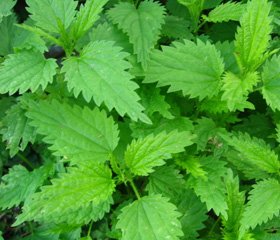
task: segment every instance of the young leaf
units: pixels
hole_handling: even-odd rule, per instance
[[[227,170],[225,167],[225,162],[221,161],[222,160],[217,160],[213,157],[203,157],[200,161],[204,169],[207,173],[206,177],[195,178],[191,175],[188,181],[189,185],[193,188],[196,194],[200,197],[201,201],[206,203],[208,211],[212,208],[217,215],[221,214],[226,217],[227,206],[226,201],[226,191],[225,186],[222,179],[225,175]]]
[[[274,56],[274,57],[266,62],[263,68],[262,76],[263,84],[262,89],[262,93],[267,103],[272,109],[274,112],[277,108],[277,110],[280,110],[280,56]]]
[[[248,95],[253,89],[254,86],[258,83],[259,77],[257,72],[247,73],[245,77],[242,79],[236,75],[230,72],[226,72],[223,78],[222,82],[223,84],[222,89],[224,92],[221,99],[222,101],[226,101],[227,103],[228,108],[230,111],[234,111],[238,109],[242,109],[243,110],[245,108],[254,109],[254,105],[251,103],[247,101]]]
[[[150,121],[146,115],[142,111],[145,109],[138,103],[139,97],[134,90],[138,88],[138,86],[135,82],[131,81],[132,77],[126,70],[126,69],[130,68],[130,64],[124,60],[129,54],[122,52],[120,47],[114,46],[114,42],[104,41],[96,41],[88,44],[82,51],[78,57],[71,57],[64,62],[62,72],[65,73],[65,77],[69,91],[73,90],[74,94],[77,98],[81,91],[85,99],[88,102],[93,98],[97,105],[100,105],[103,101],[109,109],[115,108],[122,117],[126,113],[134,120],[140,119],[142,121],[146,123],[150,123]]]
[[[8,55],[8,57],[0,68],[0,93],[2,94],[6,93],[13,94],[19,90],[20,95],[30,89],[33,93],[40,87],[43,89],[45,89],[48,83],[52,83],[53,77],[56,73],[56,69],[57,65],[54,59],[45,59],[43,55],[39,52],[35,50],[25,50],[15,54]]]
[[[240,21],[240,26],[237,31],[235,44],[236,48],[236,54],[238,61],[245,70],[254,71],[259,67],[262,63],[264,59],[264,54],[267,49],[269,44],[270,36],[272,30],[271,23],[271,17],[269,16],[271,5],[271,3],[266,0],[252,0],[247,3],[247,8],[242,17]]]
[[[76,18],[71,27],[71,32],[75,39],[78,39],[86,33],[93,25],[99,17],[99,13],[103,10],[103,6],[109,1],[107,0],[89,0],[82,6],[81,6]]]
[[[150,173],[154,171],[154,167],[166,164],[164,160],[171,158],[173,156],[170,154],[178,153],[184,151],[184,147],[191,145],[193,136],[188,132],[178,132],[175,130],[167,134],[168,133],[163,132],[155,136],[152,134],[144,138],[136,140],[133,140],[131,144],[127,148],[125,154],[125,161],[127,166],[133,174],[138,175],[146,176]]]
[[[168,199],[159,195],[154,195],[150,196],[146,196],[123,208],[121,213],[118,217],[119,220],[116,227],[122,230],[122,240],[132,240],[130,239],[139,240],[147,240],[162,239],[179,240],[179,237],[183,236],[181,229],[181,225],[178,219],[181,214],[176,210],[176,206],[168,202]]]
[[[239,20],[242,15],[244,11],[244,5],[240,3],[232,2],[227,2],[218,6],[214,9],[210,11],[207,17],[205,17],[205,20],[209,22],[215,22],[213,23],[220,22],[235,21],[239,21]]]
[[[31,15],[30,18],[35,21],[37,26],[41,28],[50,32],[57,33],[61,33],[61,23],[66,30],[72,22],[74,18],[76,13],[77,1],[69,0],[39,0],[41,1],[33,0],[27,0],[27,5],[29,6],[27,9]]]
[[[51,169],[51,165],[43,166],[30,172],[24,167],[20,165],[15,165],[14,167],[10,168],[9,173],[1,178],[2,182],[0,186],[0,209],[4,210],[5,209],[10,208],[14,206],[18,206],[22,202],[29,198],[37,189],[39,187],[43,184],[44,180],[48,177],[48,175]]]
[[[250,178],[256,178],[258,172],[271,173],[278,173],[280,168],[280,163],[277,155],[263,140],[254,137],[250,137],[247,133],[238,133],[238,135],[232,137],[222,136],[227,142],[232,147],[239,152],[237,156],[239,161],[232,162],[237,165],[238,169],[239,168]]]
[[[106,113],[97,109],[91,110],[88,108],[81,108],[77,106],[72,107],[65,103],[63,104],[54,101],[50,103],[46,101],[41,101],[38,103],[31,102],[27,114],[28,117],[32,119],[31,123],[36,129],[39,134],[45,135],[44,141],[52,145],[50,149],[54,151],[56,155],[64,157],[74,163],[78,163],[91,161],[95,162],[96,161],[102,162],[108,159],[109,154],[114,150],[118,142],[118,134],[119,132],[112,118],[107,118]]]
[[[108,15],[111,20],[116,24],[118,24],[118,27],[128,34],[130,42],[134,45],[134,52],[137,56],[138,62],[141,62],[143,68],[146,69],[147,67],[147,63],[151,49],[153,48],[159,38],[161,27],[164,22],[164,15],[165,11],[164,8],[157,3],[150,0],[146,0],[141,2],[137,10],[134,5],[130,3],[121,2],[115,6],[115,7],[108,11]]]
[[[67,219],[69,211],[74,211],[79,209],[82,207],[86,207],[91,203],[96,205],[108,199],[114,191],[115,185],[113,180],[111,171],[107,166],[91,161],[81,164],[80,162],[79,167],[69,167],[67,173],[61,174],[60,178],[52,180],[52,185],[44,186],[42,187],[40,192],[33,194],[29,200],[25,204],[23,208],[23,213],[17,217],[17,220],[14,224],[15,227],[23,222],[31,220],[52,222],[53,218]]]
[[[279,216],[280,206],[280,183],[275,179],[266,179],[254,185],[252,191],[250,191],[249,201],[245,208],[245,212],[241,221],[241,232],[249,228],[255,228],[259,223],[259,225],[266,222],[271,219],[275,216]]]
[[[10,151],[10,156],[12,157],[19,151],[23,151],[26,147],[29,142],[34,143],[36,135],[35,129],[31,126],[30,125],[30,121],[25,115],[26,110],[23,110],[21,104],[17,104],[13,106],[7,111],[5,118],[3,120],[3,125],[4,125],[0,132],[3,136],[3,141],[6,141],[7,147]]]
[[[212,46],[208,41],[206,44],[200,41],[196,44],[185,39],[184,43],[176,42],[173,43],[174,47],[162,46],[163,51],[155,50],[151,55],[151,59],[144,82],[147,83],[158,82],[158,87],[166,86],[170,85],[169,92],[173,92],[182,90],[184,95],[190,95],[191,98],[199,97],[200,100],[206,97],[210,97],[218,93],[220,85],[220,78],[224,70],[224,65],[219,53],[213,44]]]

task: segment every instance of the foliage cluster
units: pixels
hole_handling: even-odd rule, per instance
[[[0,0],[0,168],[1,172],[0,195],[0,227],[2,239],[49,240],[101,239],[144,240],[185,239],[222,240],[265,240],[280,239],[280,157],[280,58],[279,54],[280,14],[280,2],[270,0],[226,1],[218,0],[170,0],[166,1],[146,0],[86,0],[26,0],[27,7],[20,12],[16,11],[16,0]]]

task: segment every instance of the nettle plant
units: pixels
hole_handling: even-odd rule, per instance
[[[27,8],[14,12],[16,0],[0,0],[0,84],[1,170],[0,199],[1,219],[0,228],[5,239],[91,239],[158,240],[195,239],[258,240],[279,239],[280,182],[280,163],[278,158],[280,137],[280,59],[278,54],[280,27],[280,1],[256,0],[243,1],[199,0],[171,0],[164,2],[149,0],[138,1],[96,0],[79,1],[69,0],[26,0]]]

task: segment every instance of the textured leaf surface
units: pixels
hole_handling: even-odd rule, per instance
[[[119,220],[116,227],[122,230],[122,240],[132,240],[130,239],[139,240],[149,240],[162,239],[179,240],[179,237],[183,235],[181,229],[181,225],[178,219],[181,215],[173,204],[169,203],[167,198],[162,197],[159,195],[154,195],[150,196],[146,196],[123,208],[121,213],[118,217]]]
[[[225,138],[228,144],[233,147],[239,152],[238,157],[239,161],[234,162],[237,166],[241,168],[248,177],[257,177],[257,173],[262,172],[271,173],[275,173],[279,172],[280,167],[280,163],[277,155],[263,140],[254,137],[250,137],[247,133],[238,133],[238,135],[231,138],[227,137]]]
[[[247,108],[254,109],[254,105],[249,102],[247,102],[248,95],[253,89],[253,88],[257,83],[259,79],[257,72],[249,73],[242,79],[236,75],[230,72],[226,72],[224,76],[222,81],[223,83],[222,89],[224,92],[221,99],[227,102],[227,105],[230,111],[233,111],[237,109],[242,109]]]
[[[213,157],[203,157],[200,161],[204,169],[207,173],[206,177],[195,178],[192,176],[190,176],[189,181],[190,186],[194,189],[195,193],[200,197],[201,201],[206,203],[208,210],[213,209],[217,215],[221,214],[226,217],[227,204],[226,201],[226,191],[225,186],[222,180],[226,173],[225,162],[217,160]],[[208,190],[211,189],[211,191]]]
[[[42,221],[40,220],[51,221],[51,218],[67,218],[68,211],[77,210],[82,207],[86,207],[89,203],[98,204],[108,199],[114,190],[115,185],[112,179],[112,174],[110,170],[107,166],[93,162],[88,162],[84,164],[79,163],[79,167],[69,167],[67,173],[61,174],[60,178],[54,179],[52,181],[52,185],[44,186],[41,188],[41,192],[36,193],[32,195],[29,201],[25,203],[22,214],[18,216],[16,223],[13,225],[18,225],[24,221],[31,220]]]
[[[89,0],[82,6],[81,6],[76,18],[71,29],[72,33],[76,39],[78,39],[86,33],[93,25],[98,19],[100,14],[103,9],[103,6],[109,1],[107,0]]]
[[[159,38],[161,26],[164,22],[164,8],[157,3],[152,1],[147,0],[140,3],[139,7],[136,9],[134,5],[130,3],[126,3],[122,2],[118,4],[112,9],[108,13],[109,16],[115,24],[118,24],[118,27],[128,34],[130,42],[134,45],[134,52],[137,56],[138,62],[141,62],[144,69],[147,67],[147,62],[149,58],[149,54],[152,49]]]
[[[151,60],[146,74],[145,83],[158,82],[158,87],[166,86],[170,85],[169,92],[182,91],[184,95],[189,95],[193,98],[198,97],[202,99],[206,97],[210,97],[217,94],[220,84],[220,77],[224,70],[224,65],[219,53],[213,44],[212,46],[208,41],[206,44],[200,41],[196,44],[185,39],[184,43],[175,42],[173,43],[174,47],[162,46],[163,51],[155,50],[151,55]]]
[[[169,166],[163,166],[155,169],[155,172],[154,172],[149,175],[149,181],[146,188],[148,190],[149,194],[149,195],[156,194],[161,194],[171,199],[181,193],[184,188],[184,182],[183,177],[175,167],[176,166],[173,165]]]
[[[255,184],[253,189],[250,193],[248,205],[247,203],[243,217],[241,221],[241,229],[255,228],[259,223],[259,225],[266,222],[274,216],[279,216],[280,204],[280,184],[277,180],[273,179],[269,179],[261,181]]]
[[[23,151],[26,147],[29,142],[34,143],[35,137],[36,136],[35,129],[31,126],[30,125],[30,121],[25,115],[26,111],[22,109],[20,104],[16,104],[9,109],[4,119],[3,120],[3,128],[0,132],[3,136],[3,141],[6,141],[7,149],[11,150],[10,151],[10,156],[12,157],[19,151]]]
[[[267,61],[264,66],[262,74],[263,85],[262,89],[262,93],[268,105],[275,111],[276,109],[280,111],[280,56],[276,56],[269,60]]]
[[[127,53],[121,52],[121,48],[113,45],[113,42],[105,41],[98,41],[91,43],[84,48],[79,57],[71,57],[65,61],[62,70],[65,74],[65,78],[69,91],[73,90],[74,94],[77,97],[81,91],[84,97],[88,102],[93,98],[97,105],[100,105],[103,101],[109,109],[115,108],[122,117],[126,113],[134,120],[139,119],[147,123],[151,122],[144,113],[141,112],[145,109],[138,103],[139,97],[134,90],[138,88],[138,86],[135,82],[131,81],[132,77],[126,70],[130,68],[130,64],[123,59],[129,55]]]
[[[33,93],[40,87],[45,90],[47,84],[53,82],[53,77],[56,73],[56,69],[57,65],[54,59],[45,59],[43,55],[39,52],[34,50],[26,50],[21,52],[14,54],[9,55],[0,68],[0,93],[6,93],[13,94],[18,91],[20,94],[25,92],[30,89]]]
[[[2,177],[2,182],[0,185],[0,208],[5,209],[10,208],[14,206],[18,206],[22,201],[24,201],[34,193],[37,189],[39,187],[43,184],[44,180],[48,177],[48,173],[50,170],[50,166],[44,166],[40,168],[34,170],[30,172],[24,167],[20,165],[16,165],[10,169],[8,174]]]
[[[37,26],[51,32],[57,33],[61,32],[60,24],[62,24],[66,30],[69,27],[73,20],[76,12],[77,1],[67,0],[39,0],[41,1],[33,0],[27,0],[28,7],[27,9],[31,15],[30,18],[34,20]]]
[[[78,106],[72,107],[66,103],[62,104],[55,101],[50,103],[46,101],[42,101],[38,103],[31,103],[27,115],[33,120],[31,124],[36,128],[38,133],[45,135],[44,141],[52,145],[51,150],[55,151],[55,154],[61,156],[73,162],[78,163],[88,161],[103,161],[107,160],[109,153],[113,151],[117,145],[118,141],[118,130],[112,118],[107,118],[106,113],[97,109],[91,110],[88,107],[83,109]]]
[[[208,16],[206,18],[207,21],[212,22],[226,22],[231,20],[234,21],[239,21],[240,17],[242,16],[244,9],[244,5],[240,4],[242,3],[231,2],[227,2],[218,6],[209,12]]]
[[[175,130],[167,134],[163,132],[155,136],[152,134],[144,138],[136,140],[133,140],[131,144],[127,148],[125,154],[125,161],[131,172],[136,175],[140,175],[145,176],[154,171],[154,167],[166,164],[164,160],[171,158],[173,156],[170,154],[178,153],[184,151],[184,147],[191,145],[193,136],[188,132],[179,132]]]
[[[269,16],[271,5],[267,0],[252,0],[247,3],[247,8],[244,13],[242,17],[240,22],[240,26],[237,31],[235,44],[237,56],[239,61],[243,68],[253,71],[263,62],[263,53],[267,50],[269,43],[270,38],[270,34],[272,30],[271,23],[271,17]]]
[[[184,233],[184,239],[192,240],[196,239],[199,235],[197,231],[202,229],[206,226],[202,223],[207,219],[207,209],[205,203],[202,203],[199,198],[192,190],[188,189],[187,188],[181,196],[180,196],[178,201],[176,205],[178,206],[178,211],[182,213],[182,216],[180,217],[180,221],[182,225],[182,229]]]

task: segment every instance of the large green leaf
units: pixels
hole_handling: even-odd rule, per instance
[[[262,89],[262,93],[266,101],[271,108],[275,111],[276,109],[280,111],[280,56],[274,56],[274,57],[266,62],[263,68],[262,76],[263,84]]]
[[[252,0],[247,3],[247,8],[240,21],[240,26],[237,31],[235,44],[236,48],[236,55],[241,66],[246,70],[255,71],[260,65],[264,59],[264,54],[268,47],[269,46],[270,34],[272,30],[271,23],[271,17],[269,16],[271,5],[271,3],[266,0]]]
[[[14,206],[18,206],[22,202],[29,198],[37,189],[39,187],[43,184],[44,180],[48,177],[48,174],[52,168],[52,165],[46,165],[34,170],[30,172],[24,167],[20,165],[15,165],[10,169],[8,174],[4,175],[1,180],[3,181],[0,185],[0,209],[10,208]]]
[[[51,32],[56,33],[62,33],[61,24],[66,30],[70,25],[74,18],[76,13],[77,1],[69,0],[39,0],[41,1],[33,0],[27,0],[28,7],[27,9],[31,15],[30,18],[34,20],[37,26]]]
[[[40,87],[45,90],[47,84],[53,82],[53,77],[56,73],[56,69],[57,65],[54,59],[45,59],[43,55],[39,52],[35,50],[25,50],[15,54],[8,55],[8,57],[0,68],[0,93],[6,93],[13,94],[18,91],[20,94],[25,92],[30,89],[33,93]]]
[[[75,96],[79,96],[80,91],[88,102],[93,98],[97,105],[100,105],[103,101],[109,109],[115,108],[122,117],[126,113],[134,120],[139,119],[147,123],[151,123],[146,115],[142,112],[145,109],[138,103],[139,97],[134,90],[138,88],[138,86],[135,82],[131,81],[132,77],[126,70],[131,67],[130,65],[125,59],[129,54],[122,52],[120,47],[114,46],[114,42],[104,41],[95,41],[84,47],[84,48],[78,57],[71,57],[65,61],[62,70],[65,74],[65,78],[69,90],[73,90]]]
[[[95,22],[99,17],[99,13],[103,10],[103,6],[109,1],[107,0],[87,0],[85,4],[81,6],[76,18],[71,28],[71,32],[75,39],[79,39],[82,36],[92,27]]]
[[[145,176],[154,171],[154,167],[166,164],[164,160],[171,158],[172,156],[171,154],[182,152],[184,151],[184,147],[191,145],[193,136],[188,132],[179,132],[175,130],[169,133],[162,132],[155,136],[152,134],[144,138],[141,138],[137,140],[133,140],[131,144],[127,148],[125,154],[125,161],[127,166],[133,174]]]
[[[118,24],[118,27],[128,34],[130,42],[134,45],[134,52],[137,56],[138,62],[142,62],[141,63],[144,69],[146,69],[150,51],[153,48],[159,37],[161,26],[164,22],[164,8],[157,3],[150,0],[146,0],[140,3],[137,9],[132,3],[122,2],[116,5],[115,7],[108,11],[108,16],[112,19],[113,23]]]
[[[96,205],[108,199],[114,190],[115,186],[112,176],[111,170],[106,166],[102,164],[98,164],[92,161],[85,163],[80,163],[78,167],[69,167],[67,173],[61,174],[60,178],[52,180],[52,185],[44,186],[42,187],[40,192],[33,194],[23,207],[23,213],[19,215],[15,224],[13,225],[18,225],[27,220],[46,221],[52,222],[53,218],[67,219],[69,211],[79,210],[82,206],[86,208],[91,202]]]
[[[202,99],[206,97],[210,97],[218,93],[220,85],[221,76],[224,70],[224,65],[219,53],[214,46],[208,42],[204,43],[198,40],[197,44],[191,41],[185,40],[184,43],[176,42],[173,43],[174,47],[162,46],[162,51],[156,50],[151,54],[151,60],[146,74],[145,83],[158,82],[158,87],[166,86],[170,85],[169,92],[182,91],[184,95],[189,95],[193,98],[198,97]]]
[[[34,143],[36,135],[35,129],[31,126],[30,125],[30,121],[25,115],[26,110],[23,110],[21,104],[17,104],[13,106],[7,111],[5,118],[3,120],[3,129],[1,129],[0,133],[3,134],[3,141],[6,141],[7,149],[11,150],[10,151],[10,156],[12,157],[19,151],[23,151],[26,147],[29,142]]]
[[[92,110],[88,108],[81,108],[77,106],[72,107],[66,103],[62,104],[55,101],[50,103],[46,101],[41,101],[38,103],[31,102],[27,114],[33,121],[31,123],[37,130],[37,132],[45,136],[43,140],[52,145],[51,150],[55,151],[55,154],[61,156],[73,162],[78,163],[89,161],[97,161],[101,162],[107,160],[109,155],[115,148],[118,142],[118,130],[112,118],[107,118],[106,113],[97,109]]]
[[[271,219],[275,216],[279,216],[280,206],[280,183],[275,179],[266,179],[254,185],[252,191],[250,191],[249,202],[247,203],[243,217],[241,221],[241,231],[250,228],[255,228],[259,223],[259,225],[266,222]]]
[[[122,230],[122,240],[132,240],[130,239],[139,240],[153,240],[162,239],[179,240],[179,237],[183,235],[181,229],[181,225],[178,219],[181,214],[176,210],[176,206],[168,202],[168,199],[163,197],[159,195],[154,195],[150,196],[146,196],[123,208],[121,213],[118,217],[119,220],[116,227]]]

